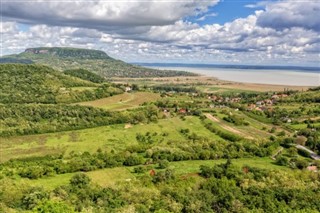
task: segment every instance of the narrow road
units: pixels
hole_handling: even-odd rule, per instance
[[[219,123],[220,127],[221,127],[226,130],[239,135],[248,139],[254,139],[253,137],[249,136],[246,134],[240,131],[239,130],[227,125],[223,123],[222,122],[221,120],[215,117],[208,113],[203,114],[210,120],[215,122],[218,123]]]
[[[311,158],[315,160],[320,160],[320,156],[316,154],[316,153],[309,149],[304,146],[300,145],[296,145],[296,146],[297,149],[301,149],[306,151],[310,153]]]

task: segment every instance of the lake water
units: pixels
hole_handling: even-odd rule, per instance
[[[158,67],[152,66],[152,68],[160,69],[165,70],[178,70],[187,71],[208,76],[217,78],[223,80],[238,82],[249,83],[269,84],[278,85],[303,86],[320,86],[320,72],[314,71],[284,70],[273,70],[264,69],[266,70],[256,69],[238,69],[226,68],[222,68],[190,67],[170,67],[166,66],[164,67],[156,66]]]

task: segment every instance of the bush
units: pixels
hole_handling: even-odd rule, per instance
[[[134,173],[143,173],[147,171],[147,169],[143,166],[139,166],[134,168]]]
[[[309,158],[310,157],[310,153],[307,151],[303,149],[298,149],[298,154],[304,157],[308,157]]]
[[[169,165],[169,161],[165,159],[166,160],[163,160],[159,161],[159,169],[164,169],[168,167]]]
[[[86,174],[82,173],[78,173],[73,176],[72,177],[70,180],[70,185],[77,188],[84,188],[88,186],[90,184],[91,180]]]
[[[304,160],[297,160],[296,163],[295,162],[297,168],[299,169],[303,169],[307,168],[308,164],[309,165],[308,161]]]
[[[283,156],[279,156],[276,160],[276,164],[279,165],[283,166],[287,166],[289,162],[288,158],[287,158]]]
[[[123,164],[126,166],[132,166],[139,165],[144,163],[144,159],[143,157],[136,154],[131,154],[133,155],[128,156],[125,160]]]

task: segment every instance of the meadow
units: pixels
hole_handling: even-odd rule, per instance
[[[134,125],[128,124],[111,125],[94,128],[79,130],[54,133],[34,135],[7,137],[1,138],[1,143],[2,149],[0,150],[1,162],[14,158],[36,156],[41,156],[49,154],[55,154],[63,152],[67,155],[71,152],[86,152],[84,151],[94,152],[101,148],[108,151],[112,150],[117,151],[123,150],[129,146],[138,144],[136,137],[137,133],[144,134],[148,132],[153,133],[167,133],[167,135],[161,143],[160,146],[166,146],[167,143],[171,141],[185,141],[184,136],[180,134],[180,129],[190,129],[200,135],[218,140],[223,140],[218,136],[210,132],[203,126],[198,118],[189,116],[184,120],[177,117],[159,120],[157,123],[141,124]]]
[[[117,184],[122,183],[134,181],[142,175],[134,172],[134,167],[117,167],[115,168],[110,168],[92,171],[86,173],[91,179],[93,183],[97,184],[103,187],[117,187]],[[200,171],[200,166],[204,165],[212,167],[214,165],[226,163],[227,160],[223,159],[218,160],[199,160],[189,161],[169,162],[168,168],[175,170],[176,174],[182,177],[186,175],[191,176],[198,174]],[[292,173],[290,169],[282,167],[278,165],[274,164],[273,160],[269,158],[243,158],[231,160],[235,166],[241,167],[246,166],[259,168],[263,169],[267,169],[269,172],[279,170]],[[66,185],[74,174],[75,173],[66,173],[68,174],[63,174],[45,178],[33,180],[23,179],[19,179],[20,183],[30,184],[36,186],[44,186],[46,189],[51,190],[63,185]],[[146,169],[145,175],[148,175],[151,170],[164,171],[164,169],[159,169],[156,163],[151,165],[145,165]]]
[[[99,99],[92,101],[76,103],[77,104],[85,106],[89,106],[96,107],[108,110],[123,110],[135,108],[139,107],[141,104],[149,102],[155,101],[160,98],[160,95],[155,93],[145,92],[133,92],[131,93],[126,93],[106,98]]]

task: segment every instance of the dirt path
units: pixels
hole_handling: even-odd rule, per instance
[[[301,149],[306,151],[310,153],[311,158],[315,160],[320,160],[320,156],[316,154],[316,153],[309,149],[304,146],[300,145],[296,145],[296,146],[297,149]]]
[[[220,126],[224,129],[231,132],[239,135],[248,139],[254,139],[254,138],[248,135],[247,134],[240,131],[239,130],[227,125],[223,123],[222,122],[221,120],[215,117],[208,113],[206,113],[205,116],[212,121],[217,122],[215,123],[219,123],[219,127]]]
[[[271,159],[276,160],[276,157],[283,151],[283,147],[280,147],[280,149],[278,149],[276,153],[271,157]]]

